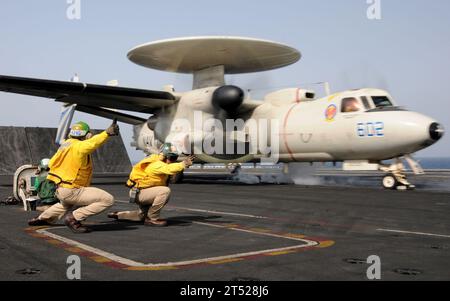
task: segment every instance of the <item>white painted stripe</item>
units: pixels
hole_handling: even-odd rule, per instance
[[[217,224],[206,223],[200,222],[193,222],[193,223],[212,227],[223,228],[231,230],[249,233],[254,234],[269,236],[273,237],[286,239],[300,241],[307,243],[312,241],[294,237],[289,237],[271,233],[264,232],[260,232],[244,229],[235,228],[224,226]],[[314,241],[315,244],[312,245],[316,245],[319,243],[315,242]]]
[[[125,258],[123,258],[114,254],[106,252],[100,249],[95,248],[79,242],[74,240],[69,239],[59,235],[50,232],[47,230],[52,230],[64,228],[66,227],[53,227],[55,228],[50,228],[38,230],[36,232],[61,241],[73,247],[76,247],[95,254],[105,257],[109,259],[126,265],[140,264]]]
[[[208,210],[191,208],[181,207],[172,206],[168,205],[170,206],[165,207],[165,209],[170,210],[179,210],[204,213],[212,214],[216,214],[232,216],[245,217],[249,218],[262,219],[271,219],[270,217],[260,216],[247,214],[237,213],[218,211]],[[126,204],[131,204],[127,201],[119,200],[116,200],[116,202]]]
[[[287,237],[280,235],[269,233],[258,232],[244,229],[230,228],[226,226],[197,222],[192,223],[207,226],[221,228],[237,231],[245,232],[258,235],[262,235],[280,238],[297,241],[301,241],[302,245],[296,245],[288,247],[279,248],[262,250],[215,257],[204,258],[195,260],[182,261],[156,264],[146,264],[118,256],[114,254],[87,245],[58,235],[48,231],[54,229],[65,228],[63,227],[37,230],[38,233],[43,234],[55,239],[62,241],[67,244],[93,253],[117,262],[133,267],[147,267],[152,268],[189,265],[192,264],[204,263],[212,261],[218,261],[262,254],[267,253],[280,252],[320,245],[318,242],[310,240],[291,237]]]
[[[445,235],[429,233],[416,232],[404,231],[399,230],[381,229],[377,229],[377,231],[389,232],[396,233],[411,234],[415,235],[428,236],[441,237],[446,238],[450,238],[450,235]]]
[[[226,212],[209,210],[197,209],[190,208],[180,207],[169,206],[168,209],[182,210],[187,211],[198,212],[212,214],[217,214],[233,216],[244,217],[259,219],[270,219],[269,217],[252,215],[248,214],[236,213]]]

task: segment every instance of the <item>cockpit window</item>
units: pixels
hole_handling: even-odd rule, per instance
[[[361,111],[362,107],[359,101],[355,98],[346,98],[342,100],[341,112],[345,113]]]
[[[372,99],[376,107],[379,108],[389,107],[393,107],[393,105],[392,103],[387,96],[372,96]]]

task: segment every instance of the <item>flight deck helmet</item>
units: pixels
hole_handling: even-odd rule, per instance
[[[50,159],[46,158],[41,160],[38,167],[40,171],[49,170],[49,165]]]
[[[179,155],[178,151],[176,147],[170,143],[166,143],[161,147],[160,152],[160,153],[164,155],[165,158],[171,160],[169,161],[174,162],[178,159]]]
[[[86,136],[90,131],[90,128],[88,124],[84,122],[80,121],[81,122],[78,122],[71,127],[70,136],[72,138],[82,138]]]

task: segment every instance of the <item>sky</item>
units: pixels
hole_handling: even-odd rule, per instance
[[[299,49],[302,53],[302,60],[288,67],[268,72],[233,76],[226,79],[235,84],[261,91],[289,87],[303,87],[315,82],[328,81],[333,92],[362,87],[387,89],[401,106],[433,117],[442,123],[446,129],[450,129],[450,97],[447,89],[450,84],[450,0],[381,0],[381,20],[368,19],[367,11],[373,0],[288,0],[268,1],[264,0],[190,1],[181,0],[161,1],[136,0],[130,1],[84,0],[48,0],[44,1],[2,0],[0,4],[0,74],[61,80],[68,80],[77,72],[82,82],[104,84],[110,80],[118,80],[120,86],[159,90],[165,85],[174,84],[177,91],[190,90],[192,83],[191,77],[148,69],[133,64],[126,57],[127,52],[135,46],[155,40],[188,36],[218,35],[251,37],[277,41]],[[52,100],[12,94],[0,93],[0,126],[24,126],[57,127],[61,106]],[[417,154],[422,157],[450,157],[450,135],[446,135],[441,142]],[[131,125],[121,124],[121,131],[132,162],[142,158],[144,154],[130,147],[132,131]],[[110,124],[109,120],[77,112],[74,120],[84,120],[94,128],[105,128]],[[67,10],[73,1],[80,2],[80,19],[68,19]]]

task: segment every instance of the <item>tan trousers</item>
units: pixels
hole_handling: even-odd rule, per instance
[[[138,204],[140,209],[136,211],[126,211],[118,213],[118,220],[139,221],[143,221],[146,217],[150,219],[155,220],[159,219],[162,208],[168,203],[171,191],[170,188],[163,186],[158,186],[149,188],[140,191],[138,198]]]
[[[57,188],[56,196],[61,202],[54,205],[42,213],[39,217],[39,219],[53,221],[56,219],[60,218],[70,209],[78,207],[79,208],[72,212],[76,220],[83,221],[90,216],[96,215],[104,211],[114,204],[114,197],[110,194],[100,189],[92,187],[86,187],[77,189]]]

